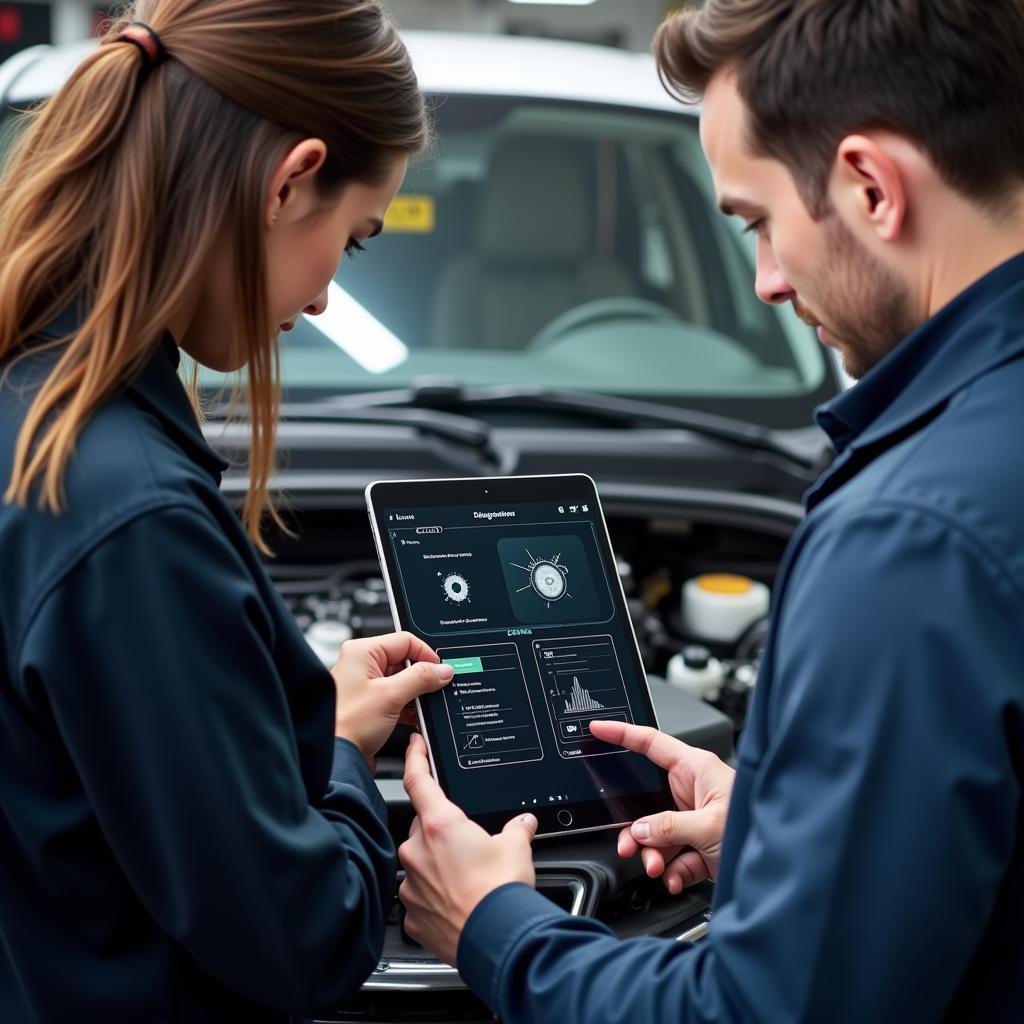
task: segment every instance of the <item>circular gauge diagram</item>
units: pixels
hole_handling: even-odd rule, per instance
[[[571,534],[563,533],[559,535],[531,537],[506,537],[498,541],[498,551],[503,578],[515,618],[524,625],[548,625],[560,623],[606,620],[609,613],[602,605],[590,567],[594,563],[580,538]],[[482,567],[477,565],[473,572],[478,573]]]
[[[461,603],[468,599],[470,590],[468,581],[462,575],[453,573],[446,577],[443,583],[443,588],[447,599],[452,602]]]
[[[534,588],[540,597],[547,601],[557,601],[565,595],[567,589],[565,575],[568,570],[550,561],[541,561],[533,565],[531,571],[531,581]]]

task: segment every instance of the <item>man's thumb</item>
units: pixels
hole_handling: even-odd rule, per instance
[[[502,835],[519,835],[525,838],[527,845],[531,844],[538,827],[538,821],[534,815],[528,813],[516,817],[507,822],[502,831]]]
[[[642,845],[652,847],[692,846],[699,849],[713,840],[714,822],[711,815],[704,810],[697,811],[667,811],[638,820],[630,828],[631,836]]]

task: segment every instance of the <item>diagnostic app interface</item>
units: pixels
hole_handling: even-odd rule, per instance
[[[526,503],[494,508],[387,509],[384,516],[406,623],[454,668],[454,681],[426,705],[441,749],[433,752],[442,762],[454,796],[470,812],[598,799],[657,789],[657,773],[641,759],[591,736],[589,722],[599,718],[647,724],[642,680],[637,678],[624,625],[616,620],[611,581],[600,554],[597,517],[585,499],[562,504]]]

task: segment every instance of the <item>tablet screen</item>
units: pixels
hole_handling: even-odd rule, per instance
[[[500,827],[513,814],[527,809],[538,814],[542,834],[608,826],[668,806],[663,774],[643,758],[592,737],[588,724],[597,717],[654,726],[654,713],[593,482],[584,476],[372,484],[368,495],[398,623],[430,644],[455,672],[451,685],[423,701],[421,709],[435,772],[451,799],[487,827]]]

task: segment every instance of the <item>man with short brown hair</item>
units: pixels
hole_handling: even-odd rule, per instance
[[[674,891],[703,877],[717,878],[711,933],[698,947],[650,938],[620,941],[598,921],[569,917],[532,891],[529,817],[489,838],[446,800],[430,777],[419,738],[410,747],[406,783],[420,819],[399,854],[409,874],[402,890],[409,932],[451,962],[506,1024],[555,1022],[1020,1020],[1024,997],[1024,462],[1012,452],[1024,426],[1024,2],[1009,0],[708,0],[702,8],[669,18],[654,44],[664,82],[683,100],[704,100],[700,131],[723,213],[742,217],[757,239],[757,293],[766,303],[790,302],[861,383],[818,412],[838,458],[807,497],[807,514],[778,573],[769,639],[735,774],[715,759],[653,731],[610,722],[591,726],[595,736],[642,751],[669,771],[678,808],[632,824],[620,837],[620,853],[635,854]]]

